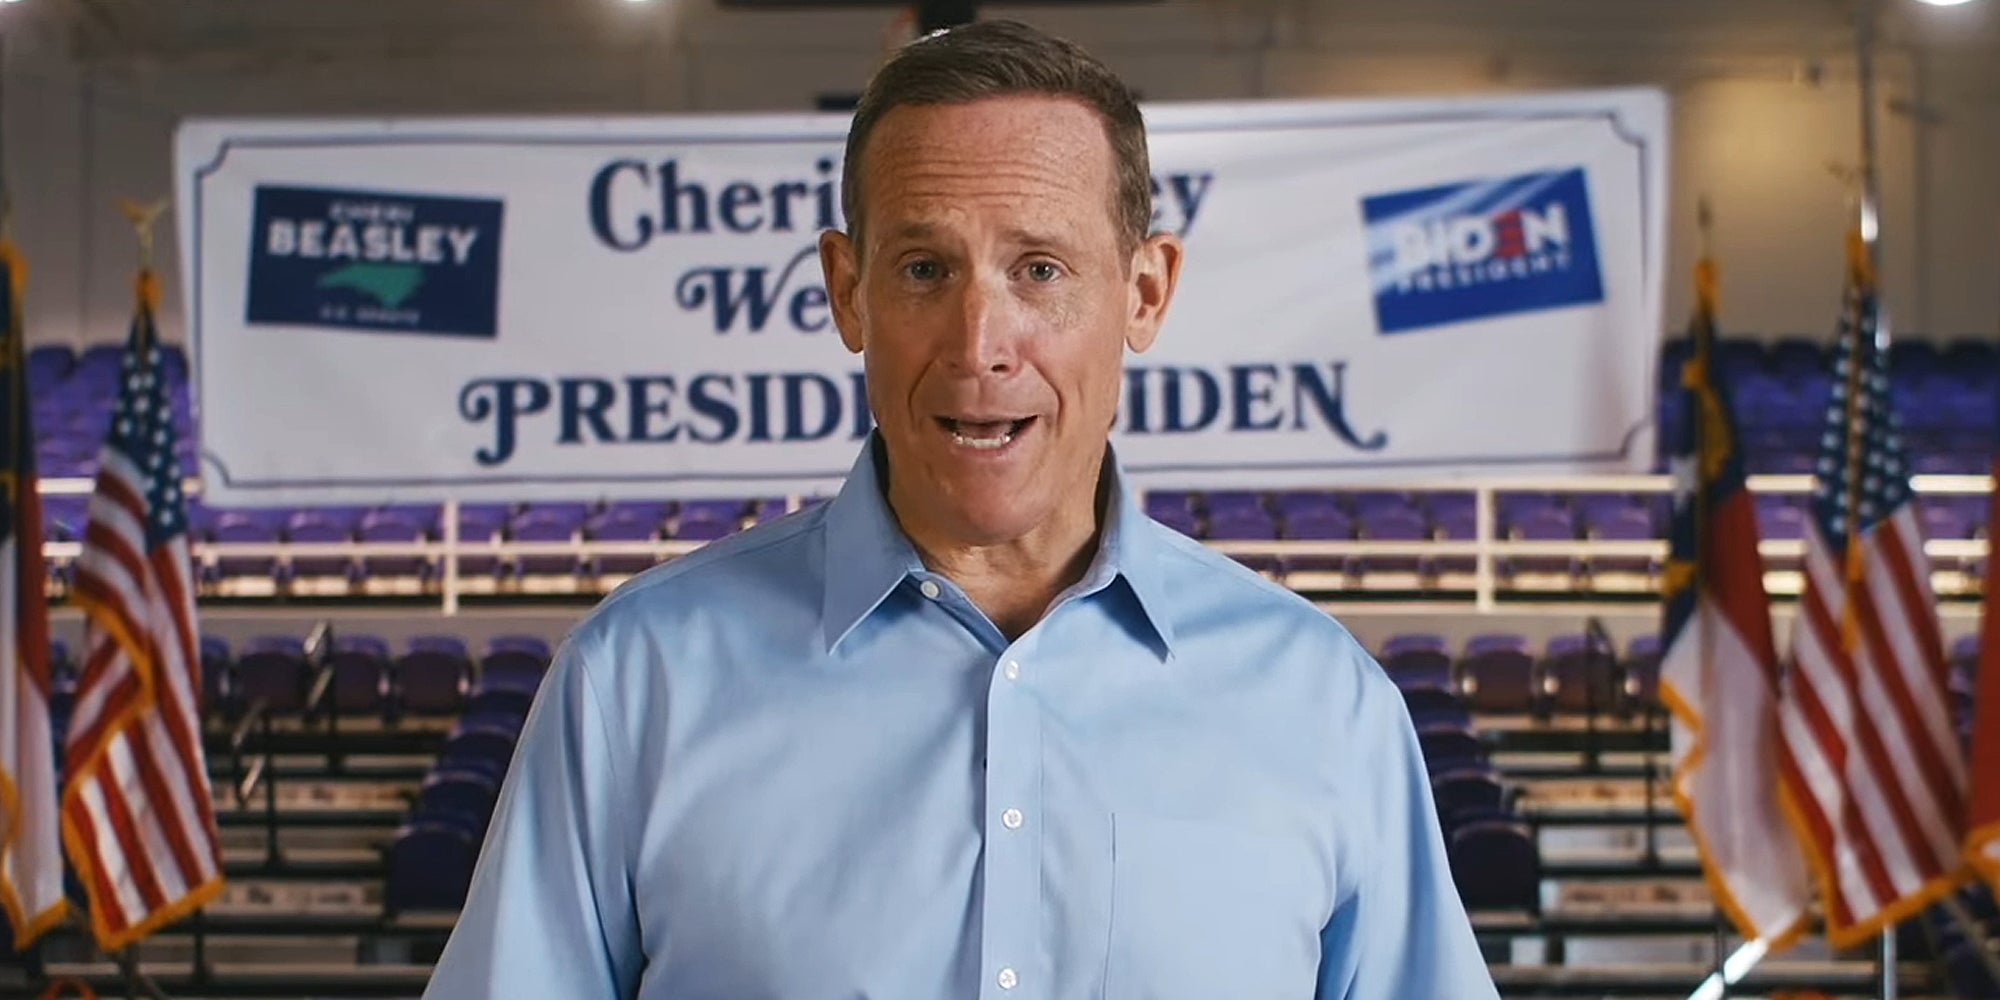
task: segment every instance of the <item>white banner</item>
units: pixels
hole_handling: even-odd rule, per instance
[[[207,500],[216,505],[486,499],[783,495],[835,489],[870,426],[860,368],[834,332],[814,248],[818,231],[841,224],[838,191],[845,116],[686,116],[592,120],[196,121],[181,128],[176,148],[184,270]],[[1661,335],[1667,153],[1665,99],[1647,90],[1506,98],[1149,106],[1158,228],[1180,232],[1188,247],[1183,283],[1157,347],[1129,359],[1116,445],[1142,485],[1245,488],[1342,485],[1443,476],[1641,471],[1650,464],[1653,371]]]

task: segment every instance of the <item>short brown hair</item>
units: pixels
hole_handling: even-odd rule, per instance
[[[1029,94],[1074,98],[1096,111],[1102,119],[1115,161],[1116,189],[1112,210],[1128,249],[1146,237],[1152,218],[1151,176],[1144,123],[1133,93],[1108,67],[1076,45],[1015,21],[999,20],[971,24],[926,36],[903,47],[878,69],[859,100],[845,145],[841,203],[850,232],[859,233],[862,185],[861,166],[869,137],[886,114],[899,106],[958,104],[993,97]]]

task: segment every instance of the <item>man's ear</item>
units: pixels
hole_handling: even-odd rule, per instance
[[[1160,233],[1148,237],[1134,251],[1130,271],[1130,307],[1125,338],[1126,345],[1135,352],[1147,351],[1156,340],[1177,287],[1184,254],[1184,244],[1176,234]]]
[[[818,245],[819,254],[833,318],[843,344],[852,352],[861,353],[865,342],[857,302],[860,280],[860,271],[856,245],[847,233],[829,229],[821,234]]]

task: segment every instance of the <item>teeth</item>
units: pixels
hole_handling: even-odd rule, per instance
[[[958,433],[953,433],[954,442],[960,446],[980,450],[992,450],[1000,448],[1011,442],[1013,433],[1004,433],[997,437],[989,438],[974,438]]]
[[[970,423],[950,419],[946,424],[955,443],[959,446],[977,450],[994,450],[1006,447],[1025,425],[1025,421],[1006,422],[1001,421]],[[975,436],[966,432],[973,428],[990,433],[986,435]]]

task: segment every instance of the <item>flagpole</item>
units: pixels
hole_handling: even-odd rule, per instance
[[[1706,598],[1710,568],[1709,536],[1711,529],[1708,464],[1716,447],[1715,430],[1698,401],[1696,405],[1694,456],[1696,467],[1692,500],[1696,538],[1694,548],[1696,611],[1699,623],[1697,656],[1700,681],[1704,692],[1715,689],[1715,628],[1713,602]],[[1712,390],[1716,384],[1714,348],[1719,300],[1712,248],[1712,208],[1706,196],[1699,201],[1700,260],[1697,278],[1698,310],[1705,314],[1696,330],[1695,361]],[[1715,997],[1728,998],[1731,984],[1723,972],[1727,957],[1722,913],[1715,913],[1714,942],[1715,979],[1720,985]]]
[[[1871,346],[1880,351],[1887,351],[1886,312],[1879,303],[1881,272],[1880,221],[1880,195],[1878,165],[1879,136],[1875,61],[1878,45],[1879,0],[1859,0],[1856,37],[1857,77],[1861,116],[1860,227],[1866,282],[1857,289],[1863,296],[1876,295],[1874,330],[1868,330],[1867,314],[1858,314],[1852,336],[1855,342],[1849,353],[1848,398],[1850,421],[1846,508],[1848,560],[1850,570],[1856,566],[1861,538],[1860,505],[1862,441],[1853,431],[1860,408],[1863,346]],[[1883,1000],[1898,1000],[1896,925],[1888,924],[1880,932],[1879,960],[1880,964],[1879,997]],[[1873,336],[1873,345],[1862,344],[1863,336]]]

